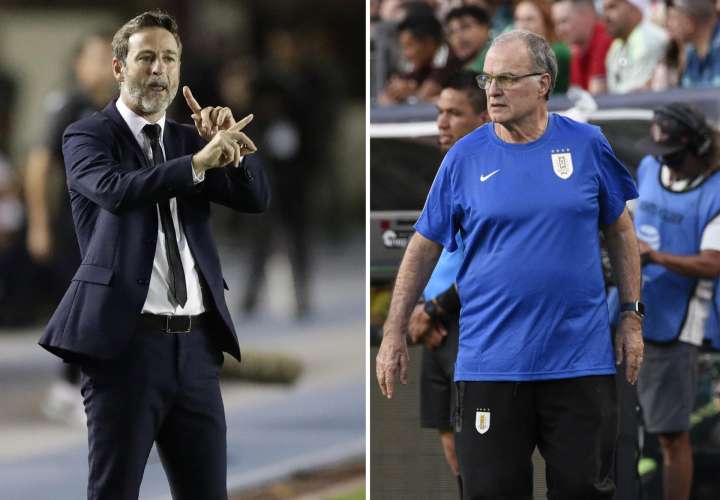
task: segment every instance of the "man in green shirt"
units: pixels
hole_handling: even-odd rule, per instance
[[[463,68],[477,72],[482,72],[486,52],[490,42],[490,16],[485,10],[477,6],[469,5],[452,9],[446,16],[444,25],[448,42],[455,56],[461,63]]]

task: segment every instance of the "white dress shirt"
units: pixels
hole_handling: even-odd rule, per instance
[[[148,294],[142,309],[142,313],[147,313],[163,315],[198,315],[205,311],[199,277],[194,260],[178,217],[176,197],[169,200],[171,214],[175,230],[177,242],[184,271],[187,291],[187,301],[184,307],[174,306],[169,297],[169,267],[165,245],[165,240],[157,204],[155,205],[158,219],[158,235]],[[141,148],[152,163],[152,151],[149,139],[143,132],[143,127],[151,123],[135,113],[119,98],[116,102],[116,107],[131,131]],[[165,115],[156,123],[161,126],[160,145],[165,154],[163,139],[165,120]],[[204,180],[204,176],[197,176],[193,169],[193,178],[196,183]]]

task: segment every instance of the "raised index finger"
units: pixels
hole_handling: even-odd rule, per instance
[[[201,107],[192,94],[191,89],[187,86],[183,86],[183,94],[188,105],[192,112],[195,114],[199,113],[202,109]]]
[[[227,130],[231,131],[240,131],[254,118],[254,114],[249,114],[241,120],[239,121],[234,125]]]

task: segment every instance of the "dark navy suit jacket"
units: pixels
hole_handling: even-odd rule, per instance
[[[217,250],[210,229],[210,202],[216,202],[242,212],[257,213],[264,211],[269,203],[268,185],[260,163],[250,155],[238,169],[233,166],[206,171],[205,180],[197,185],[193,183],[191,156],[206,144],[194,127],[166,120],[163,137],[166,162],[153,168],[112,101],[105,109],[66,128],[63,140],[63,150],[74,221],[83,261],[38,343],[69,362],[87,358],[111,359],[123,353],[133,335],[147,296],[158,234],[157,202],[177,197],[179,218],[201,279],[206,310],[215,312],[216,334],[222,349],[239,359],[240,353],[236,334],[224,297],[225,284]]]

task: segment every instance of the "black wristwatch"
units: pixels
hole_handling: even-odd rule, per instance
[[[633,302],[621,304],[620,309],[620,313],[627,312],[632,312],[639,316],[640,319],[644,318],[645,312],[645,307],[643,303],[639,301],[635,301]]]
[[[430,300],[425,302],[423,307],[425,312],[431,319],[435,320],[439,313],[437,304],[436,304],[435,300]]]

